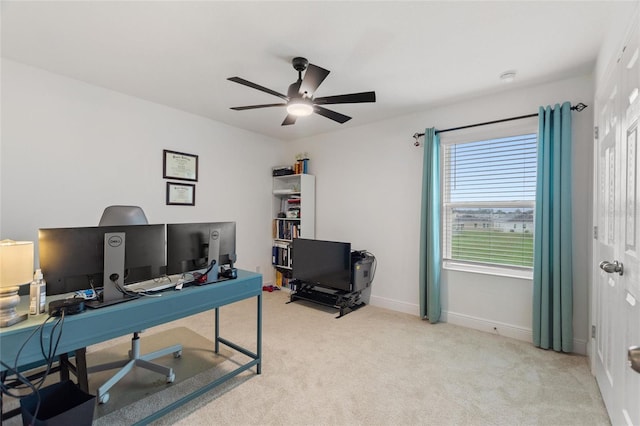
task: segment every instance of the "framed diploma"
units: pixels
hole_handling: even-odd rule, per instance
[[[198,181],[198,156],[196,155],[178,152],[167,150],[163,150],[163,178],[170,179],[174,179],[190,181]]]
[[[166,187],[166,205],[178,205],[195,206],[195,184],[180,183],[172,182],[167,182]]]

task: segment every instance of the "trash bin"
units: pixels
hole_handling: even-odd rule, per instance
[[[93,421],[96,397],[84,392],[72,381],[68,380],[48,386],[39,390],[40,404],[37,414],[35,413],[38,402],[38,394],[32,394],[22,398],[20,402],[23,422],[24,425],[47,426],[91,425]]]

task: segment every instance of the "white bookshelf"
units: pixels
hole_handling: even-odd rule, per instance
[[[307,174],[296,174],[290,175],[273,177],[272,203],[273,209],[272,213],[273,223],[273,238],[272,263],[277,270],[282,273],[291,270],[291,246],[293,238],[315,238],[315,176]]]

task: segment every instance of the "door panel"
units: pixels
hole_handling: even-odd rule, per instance
[[[613,425],[640,425],[640,375],[629,367],[627,360],[628,347],[640,345],[640,179],[638,147],[638,120],[640,116],[640,48],[637,24],[621,56],[602,91],[596,98],[596,121],[600,132],[594,151],[595,180],[594,184],[596,205],[594,222],[599,230],[594,246],[593,318],[596,328],[593,364],[597,381]],[[597,268],[601,261],[619,261],[623,264],[622,273]]]
[[[603,94],[596,99],[597,121],[600,135],[596,143],[596,159],[595,163],[597,180],[596,185],[596,222],[599,230],[594,250],[596,270],[594,272],[595,324],[596,328],[595,349],[595,372],[605,404],[610,412],[616,400],[617,380],[619,374],[615,373],[616,359],[615,348],[619,339],[615,325],[618,321],[615,304],[619,296],[619,287],[616,277],[601,270],[598,266],[602,260],[612,261],[616,259],[617,226],[616,213],[617,209],[616,183],[619,178],[618,169],[618,128],[617,113],[618,88],[614,76]]]
[[[621,384],[623,397],[621,410],[627,424],[640,426],[640,374],[629,368],[626,360],[628,347],[640,345],[640,239],[638,199],[639,180],[638,171],[638,120],[640,116],[640,58],[639,32],[637,26],[621,58],[621,95],[620,99],[622,116],[621,131],[623,145],[625,149],[625,183],[623,212],[625,220],[623,255],[621,260],[626,267],[621,281],[624,291],[623,320],[622,329],[625,330],[623,341]]]

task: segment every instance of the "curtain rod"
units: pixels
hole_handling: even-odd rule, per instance
[[[459,130],[475,127],[486,125],[499,123],[522,119],[527,118],[537,117],[539,115],[537,113],[514,117],[497,120],[486,122],[467,125],[454,128],[439,130],[434,131],[436,134]],[[571,110],[575,110],[579,112],[585,109],[588,105],[583,103],[579,103],[576,105],[571,107]],[[417,138],[424,136],[424,133],[415,133],[413,136],[417,143]]]

